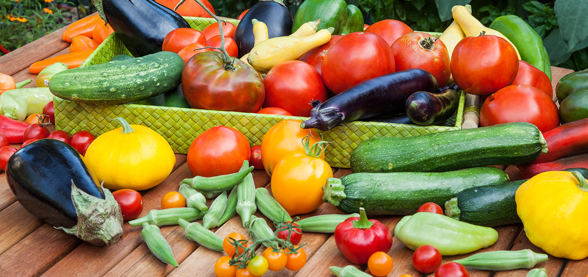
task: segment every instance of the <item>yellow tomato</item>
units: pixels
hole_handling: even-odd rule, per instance
[[[171,192],[166,193],[162,199],[161,204],[161,209],[178,208],[185,207],[186,205],[186,201],[184,197],[178,192],[174,191],[169,191]]]

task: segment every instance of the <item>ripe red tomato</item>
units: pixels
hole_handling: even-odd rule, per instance
[[[546,93],[549,97],[553,99],[553,88],[548,76],[542,71],[530,64],[522,60],[519,60],[519,66],[517,74],[514,80],[513,79],[512,85],[530,85],[539,89]]]
[[[277,236],[279,238],[283,240],[288,240],[288,236],[290,233],[290,242],[295,245],[297,245],[300,243],[302,236],[302,232],[301,228],[299,228],[295,227],[293,232],[290,232],[290,231],[286,229],[281,231],[278,231]],[[294,223],[294,226],[300,226],[296,223]]]
[[[166,35],[164,39],[162,47],[162,51],[169,51],[177,53],[184,48],[190,44],[195,43],[206,44],[206,39],[204,35],[200,31],[190,28],[178,28],[173,30]]]
[[[292,114],[285,110],[281,108],[275,107],[266,107],[257,112],[259,114],[270,114],[277,115],[292,116]]]
[[[236,19],[241,20],[244,16],[249,10],[250,9],[248,9],[244,11],[238,16],[238,18]]]
[[[55,124],[55,120],[54,109],[53,101],[49,101],[44,107],[43,110],[43,114],[49,116],[50,122],[50,123]]]
[[[7,146],[11,145],[10,144],[8,141],[8,140],[4,135],[0,134],[0,147]]]
[[[209,48],[204,48],[207,47],[206,43],[191,43],[177,52],[177,53],[184,61],[187,65],[189,59],[196,55],[196,54],[206,52],[213,51],[213,50]]]
[[[31,138],[33,139],[29,139],[23,142],[23,144],[21,145],[21,149],[22,148],[38,140],[40,140],[40,138]]]
[[[534,87],[527,85],[512,85],[506,87],[487,97],[482,106],[480,114],[480,127],[489,126],[502,123],[513,122],[526,122],[536,125],[541,132],[548,131],[558,126],[560,121],[557,107],[550,97],[542,91]]]
[[[45,138],[49,136],[49,132],[47,128],[44,127],[39,124],[32,124],[25,130],[23,138],[23,141],[26,141],[30,139],[40,139]]]
[[[62,130],[58,130],[51,132],[48,137],[48,138],[58,140],[68,144],[70,144],[71,140],[71,139],[70,135],[66,132]]]
[[[441,265],[442,261],[442,256],[440,252],[433,246],[429,245],[424,245],[417,248],[413,254],[412,261],[414,268],[418,271],[426,274],[434,272]]]
[[[417,212],[428,212],[435,213],[443,215],[444,214],[442,208],[437,204],[433,202],[428,202],[420,206]]]
[[[254,166],[254,169],[264,169],[263,164],[261,158],[261,145],[255,145],[251,147],[251,154],[249,162],[251,166]]]
[[[327,90],[319,73],[310,65],[304,62],[296,60],[281,63],[271,68],[264,79],[265,90],[266,94],[265,99],[264,106],[269,107],[278,107],[283,109],[295,116],[301,116],[308,117],[313,107],[310,103],[316,100],[323,102],[327,100]]]
[[[412,28],[411,28],[406,24],[401,21],[397,20],[390,19],[386,19],[375,23],[365,29],[365,32],[370,32],[378,35],[382,37],[390,46],[401,36],[408,33],[413,32]]]
[[[237,57],[238,53],[238,47],[236,43],[233,39],[229,37],[225,37],[225,42],[224,47],[228,54],[232,57]],[[212,47],[220,48],[221,46],[221,37],[217,35],[208,39],[206,42],[207,46]],[[211,51],[217,51],[221,52],[218,50],[214,50],[214,49]]]
[[[460,88],[469,93],[479,95],[489,95],[512,83],[517,73],[519,64],[517,54],[515,49],[509,42],[502,38],[491,35],[482,35],[475,37],[466,37],[459,42],[454,49],[451,58],[451,72],[455,81]]]
[[[123,220],[127,221],[135,219],[141,214],[143,207],[143,203],[141,194],[135,190],[131,189],[121,189],[113,192],[112,194],[115,199],[121,207],[122,214],[123,216]]]
[[[412,32],[403,35],[394,42],[391,47],[393,51],[394,55],[396,70],[399,71],[415,68],[419,68],[429,72],[436,78],[439,87],[444,87],[447,83],[451,75],[450,58],[448,51],[444,43],[440,40],[426,33],[418,32]]]
[[[203,33],[207,40],[215,36],[219,36],[220,34],[219,28],[219,24],[215,22],[214,24],[209,25],[202,30],[202,34]],[[223,24],[223,32],[225,36],[225,38],[232,38],[234,35],[236,30],[236,26],[229,22],[224,21]]]
[[[0,169],[5,170],[6,168],[7,163],[10,158],[17,150],[15,147],[9,146],[2,146],[4,147],[0,147]]]
[[[329,42],[321,46],[315,48],[305,53],[299,60],[307,63],[311,65],[321,74],[321,70],[322,64],[324,57],[327,52],[339,39],[343,37],[342,35],[332,35]]]
[[[80,154],[85,155],[86,151],[89,146],[94,140],[95,138],[90,132],[86,131],[78,131],[71,136],[70,145],[80,153]]]
[[[454,262],[450,262],[445,264],[444,264],[438,268],[435,272],[435,277],[469,277],[469,275],[467,271],[464,266],[458,263]]]
[[[338,94],[362,82],[376,77],[395,72],[395,67],[394,56],[392,50],[385,40],[378,35],[368,32],[354,32],[346,35],[337,41],[327,52],[324,58],[321,70],[324,82],[331,92]]]
[[[189,148],[187,155],[187,163],[193,175],[198,176],[210,177],[238,172],[242,165],[244,160],[250,160],[251,151],[248,140],[240,131],[229,127],[221,126],[217,126],[209,129],[199,135],[192,143]]]

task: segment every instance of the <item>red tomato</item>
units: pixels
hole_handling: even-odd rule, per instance
[[[34,142],[41,139],[42,138],[33,138],[29,139],[23,142],[23,144],[21,145],[21,149],[22,148],[32,143],[33,142]]]
[[[237,57],[238,53],[238,47],[236,43],[233,39],[229,37],[225,37],[225,42],[224,47],[228,54],[232,57]],[[221,36],[217,35],[208,39],[206,42],[207,46],[211,47],[215,47],[220,49],[221,45]],[[221,51],[213,49],[213,51]]]
[[[454,49],[451,58],[451,72],[455,81],[460,88],[469,93],[479,95],[489,95],[512,83],[517,73],[519,64],[517,54],[515,49],[509,42],[502,38],[491,35],[483,35],[476,37],[466,37],[459,42]]]
[[[275,107],[266,107],[257,112],[259,114],[270,114],[277,115],[292,116],[292,114],[285,110],[281,108]]]
[[[454,262],[449,262],[439,267],[435,272],[435,277],[469,277],[469,275],[467,271],[464,266],[458,263]]]
[[[330,41],[326,44],[315,48],[307,52],[301,57],[298,59],[311,65],[321,74],[321,70],[322,64],[324,57],[327,52],[339,39],[343,37],[342,35],[332,35]]]
[[[400,21],[391,19],[386,19],[375,23],[365,29],[365,32],[370,32],[378,35],[382,37],[390,46],[401,36],[408,33],[413,32],[412,28],[411,28],[406,24]]]
[[[487,97],[482,106],[480,114],[480,125],[483,127],[502,123],[513,122],[526,122],[536,125],[541,132],[548,131],[558,126],[560,121],[557,107],[550,97],[542,91],[534,87],[527,85],[512,85],[506,87]]]
[[[395,72],[395,67],[394,56],[392,50],[385,40],[378,35],[368,32],[354,32],[346,35],[337,41],[327,52],[324,58],[321,70],[323,79],[326,85],[333,93],[338,94],[362,82],[376,77]]]
[[[302,236],[302,232],[301,228],[294,228],[294,229],[293,233],[286,229],[277,232],[277,237],[284,240],[288,240],[288,237],[290,233],[290,242],[295,245],[299,244],[301,240]],[[294,223],[294,226],[300,226],[296,223]],[[286,222],[289,223],[289,222],[290,221]]]
[[[437,204],[432,202],[428,202],[420,206],[417,212],[428,212],[435,213],[443,215],[444,214],[442,208]]]
[[[204,48],[207,47],[206,43],[203,44],[199,43],[192,43],[183,48],[176,53],[183,59],[185,63],[188,63],[188,60],[197,54],[200,53],[212,51],[214,50],[208,48]]]
[[[86,131],[79,131],[75,133],[71,136],[71,138],[70,145],[80,153],[80,154],[85,155],[86,151],[89,146],[93,141],[95,138],[90,132]]]
[[[193,43],[206,44],[206,39],[204,35],[200,31],[190,28],[178,28],[173,30],[166,35],[164,39],[162,47],[162,51],[169,51],[177,53],[188,45]]]
[[[70,144],[71,140],[70,135],[66,132],[61,130],[57,130],[52,132],[51,132],[48,137],[49,138],[61,141],[65,143]]]
[[[250,9],[248,9],[244,11],[238,16],[238,18],[236,19],[241,20],[244,16],[249,10]]]
[[[207,40],[215,36],[220,36],[219,25],[216,21],[214,24],[209,25],[202,30],[202,32],[206,38]],[[236,30],[236,26],[229,22],[224,21],[223,24],[223,32],[225,36],[225,38],[232,38],[234,35]]]
[[[396,40],[391,47],[393,51],[394,55],[396,70],[399,71],[415,68],[419,68],[429,72],[436,78],[439,87],[444,87],[447,83],[451,74],[450,63],[450,57],[447,49],[444,43],[440,40],[426,33],[418,32],[413,32],[403,35]]]
[[[23,138],[23,141],[26,141],[30,139],[40,139],[45,138],[49,136],[49,131],[44,127],[39,124],[33,124],[26,128]]]
[[[8,141],[8,140],[4,135],[0,134],[0,147],[8,146],[11,144]]]
[[[251,154],[249,162],[252,167],[253,165],[255,169],[264,169],[263,164],[261,158],[261,145],[255,145],[251,147]]]
[[[546,93],[549,97],[553,99],[553,88],[548,76],[542,71],[530,64],[522,60],[519,60],[519,65],[518,72],[515,78],[512,83],[512,85],[530,85],[539,89]]]
[[[50,101],[45,105],[43,109],[43,113],[44,115],[48,115],[50,120],[50,123],[55,124],[55,120],[54,109],[53,101]]]
[[[125,221],[136,219],[141,213],[143,208],[143,203],[141,194],[135,190],[131,189],[121,189],[113,192],[112,194],[115,199],[121,207],[122,214]]]
[[[301,116],[308,117],[313,107],[310,103],[316,100],[323,102],[327,100],[327,90],[323,82],[320,74],[310,65],[302,61],[295,60],[283,62],[270,69],[264,79],[265,90],[266,94],[265,99],[264,106],[269,107],[278,107],[283,109],[295,116]]]
[[[426,274],[434,272],[441,265],[442,261],[442,256],[440,252],[433,246],[429,245],[424,245],[417,248],[413,254],[412,261],[414,268],[418,271]]]
[[[251,151],[248,140],[242,133],[235,129],[223,126],[217,126],[209,129],[199,135],[192,143],[189,148],[187,155],[187,163],[193,175],[198,176],[210,177],[238,172],[242,165],[244,160],[250,160]]]
[[[0,147],[0,168],[3,170],[7,169],[6,168],[7,163],[10,158],[17,150],[15,147],[9,146],[2,146],[4,147]]]

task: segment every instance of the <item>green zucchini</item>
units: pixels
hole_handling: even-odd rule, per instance
[[[418,172],[447,171],[479,166],[494,165],[510,165],[526,163],[534,160],[542,153],[547,153],[546,142],[538,128],[530,123],[522,122],[513,122],[486,127],[471,129],[465,129],[403,138],[391,137],[378,137],[367,140],[359,145],[351,154],[350,164],[352,172]]]
[[[360,207],[364,207],[368,215],[407,215],[415,213],[421,205],[427,202],[432,202],[442,205],[463,190],[469,188],[502,183],[508,181],[508,175],[503,171],[494,167],[478,167],[461,170],[444,172],[405,172],[383,173],[355,173],[345,176],[340,179],[329,178],[323,189],[324,193],[323,200],[336,206],[345,213],[357,213]]]
[[[58,97],[74,101],[110,104],[116,104],[141,100],[156,96],[176,87],[180,84],[184,63],[182,58],[174,52],[161,51],[156,53],[137,58],[112,61],[102,64],[92,65],[87,67],[70,69],[54,75],[49,86],[50,91]]]

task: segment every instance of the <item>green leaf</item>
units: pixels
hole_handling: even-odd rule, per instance
[[[438,10],[441,21],[446,21],[452,19],[452,15],[451,8],[456,5],[464,5],[468,4],[472,1],[470,0],[435,0],[436,5]]]
[[[412,22],[416,22],[421,18],[421,14],[417,11],[413,10],[411,10],[407,12],[407,19]]]
[[[573,52],[572,56],[576,67],[576,70],[582,70],[588,68],[588,48],[586,49],[585,49]]]
[[[428,13],[427,15],[427,19],[430,25],[431,30],[432,29],[436,29],[435,28],[439,27],[440,23],[441,23],[439,17],[434,13]]]
[[[419,30],[426,31],[430,30],[429,29],[429,23],[426,17],[423,17],[418,19],[417,24],[419,28]]]
[[[535,14],[543,14],[546,7],[544,4],[537,1],[530,1],[524,4],[523,3],[523,8],[529,12]]]
[[[568,50],[568,46],[562,38],[560,32],[559,28],[555,28],[544,40],[544,45],[548,53],[550,60],[552,66],[557,66],[565,61],[571,57],[572,53]]]
[[[583,41],[588,37],[588,22],[585,17],[588,13],[588,1],[584,0],[556,0],[554,7],[555,13],[557,17],[561,35],[562,37],[567,43],[570,50]]]
[[[413,5],[416,9],[420,11],[425,5],[425,0],[413,0],[411,1]]]

